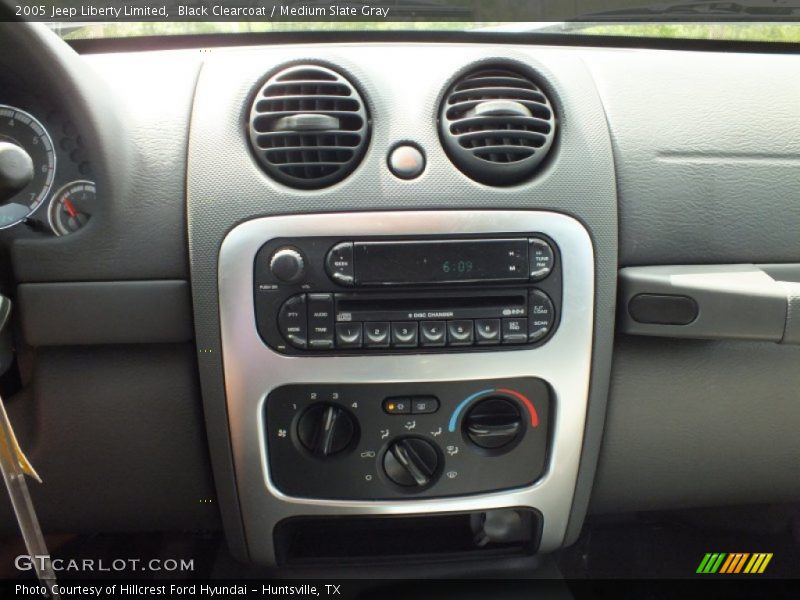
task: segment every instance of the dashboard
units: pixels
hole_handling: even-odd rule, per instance
[[[468,571],[473,559],[514,559],[552,552],[574,543],[591,516],[703,506],[797,501],[797,385],[800,238],[796,237],[799,139],[797,55],[498,43],[378,40],[360,43],[306,43],[78,54],[51,40],[53,56],[68,75],[23,94],[21,85],[0,87],[0,138],[27,148],[36,176],[0,214],[20,312],[18,338],[26,351],[10,412],[49,484],[34,493],[45,524],[55,530],[222,530],[235,557],[269,567],[406,560],[410,556]],[[500,517],[514,520],[513,532],[476,546],[465,542]],[[45,58],[16,56],[3,73],[46,72]],[[103,505],[81,492],[102,478],[111,490]],[[425,544],[445,526],[458,533],[429,550]],[[20,27],[8,44],[39,34]],[[65,105],[51,100],[71,89]],[[107,451],[92,454],[83,439]],[[358,530],[363,548],[349,539]]]

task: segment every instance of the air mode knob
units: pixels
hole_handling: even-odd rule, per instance
[[[411,489],[416,488],[420,490],[432,484],[439,475],[439,454],[435,446],[424,439],[413,437],[403,437],[394,441],[386,452],[383,459],[383,466],[386,476],[392,481],[399,486]]]
[[[356,422],[349,412],[337,405],[326,403],[319,403],[311,406],[302,414],[298,422],[297,431],[299,441],[309,452],[320,458],[325,458],[341,452],[352,446],[357,441],[358,431]]]
[[[290,247],[284,247],[279,249],[271,256],[269,267],[272,274],[279,280],[286,283],[291,283],[297,281],[302,278],[305,270],[304,260],[300,252]]]
[[[474,444],[483,449],[503,452],[511,447],[521,436],[524,430],[522,416],[518,405],[511,399],[501,396],[491,396],[475,403],[466,414],[463,423],[464,434]]]

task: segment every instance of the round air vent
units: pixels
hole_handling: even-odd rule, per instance
[[[489,67],[470,72],[454,83],[445,96],[440,111],[439,128],[444,147],[454,164],[468,176],[482,183],[499,186],[516,184],[530,177],[549,152],[554,138],[556,122],[551,103],[541,88],[526,75],[507,67]]]
[[[369,121],[365,105],[356,88],[346,79],[332,70],[314,65],[299,65],[284,69],[272,76],[259,91],[251,108],[249,123],[249,134],[252,147],[258,160],[268,174],[276,180],[291,187],[310,189],[326,187],[344,179],[361,161],[369,140]]]

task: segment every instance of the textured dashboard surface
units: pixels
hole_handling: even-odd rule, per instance
[[[231,469],[220,352],[217,257],[222,238],[235,224],[254,217],[289,213],[395,209],[547,209],[577,216],[589,228],[595,247],[597,266],[595,340],[589,434],[585,440],[584,471],[579,483],[569,535],[577,535],[588,498],[604,414],[614,310],[616,262],[616,191],[610,141],[602,108],[586,67],[575,52],[545,48],[439,45],[363,45],[359,44],[211,51],[202,69],[195,98],[188,162],[188,221],[196,335],[206,415],[218,489],[228,534],[240,531]],[[361,86],[373,120],[373,134],[364,161],[348,179],[332,187],[315,193],[298,192],[278,185],[261,172],[250,154],[244,129],[250,98],[264,78],[280,65],[299,60],[335,65]],[[440,98],[454,78],[477,63],[502,59],[528,64],[550,83],[560,119],[560,136],[551,160],[534,181],[502,190],[474,183],[451,165],[440,145],[435,124]],[[386,165],[387,149],[401,141],[415,141],[426,152],[428,168],[417,180],[403,181],[391,175]],[[233,549],[243,553],[242,540],[232,539]]]
[[[800,411],[797,392],[800,387],[800,348],[768,343],[721,341],[677,340],[620,336],[616,342],[605,437],[592,498],[592,512],[615,512],[748,503],[795,502],[800,495],[800,437],[797,433]]]
[[[620,265],[768,262],[800,262],[800,200],[800,78],[789,75],[800,71],[800,55],[609,50],[584,53],[603,99],[614,144],[620,200]]]
[[[36,385],[8,401],[9,416],[30,459],[42,477],[44,485],[30,485],[31,495],[46,532],[180,531],[214,529],[220,526],[205,442],[193,347],[189,344],[139,345],[40,349],[33,377]],[[16,525],[12,511],[0,505],[0,531],[11,532]]]

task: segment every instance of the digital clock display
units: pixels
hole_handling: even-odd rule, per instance
[[[354,246],[355,280],[360,285],[421,284],[429,283],[491,281],[510,281],[527,279],[528,243],[526,239],[459,239],[454,240],[374,242],[356,242]]]

